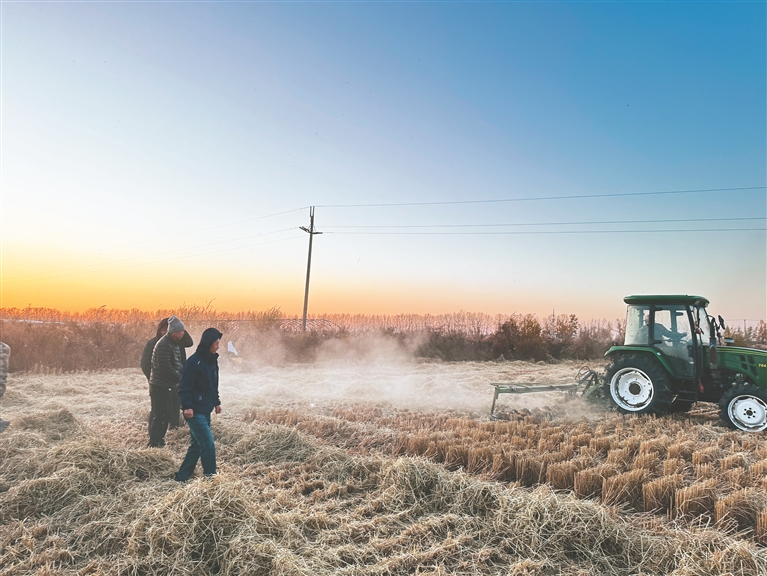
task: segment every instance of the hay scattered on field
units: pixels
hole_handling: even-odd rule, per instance
[[[81,426],[82,438],[49,442],[24,429],[0,438],[0,449],[10,453],[8,444],[17,439],[35,463],[13,478],[12,487],[0,493],[3,526],[0,530],[0,569],[8,576],[51,573],[138,574],[211,574],[274,573],[364,575],[419,573],[464,574],[669,574],[686,566],[697,574],[719,574],[726,569],[735,574],[754,576],[767,570],[767,557],[752,545],[712,530],[684,530],[660,523],[650,529],[595,502],[557,494],[545,485],[532,490],[483,481],[422,458],[348,454],[281,425],[230,422],[216,425],[232,460],[221,464],[224,471],[214,479],[197,478],[181,486],[169,479],[178,456],[163,449],[132,449],[99,437],[98,431]],[[639,469],[607,477],[617,494],[632,493],[646,469]],[[755,512],[750,516],[755,528],[758,519]],[[11,470],[3,468],[3,482]]]
[[[605,413],[595,421],[574,420],[557,410],[517,410],[517,419],[496,423],[455,412],[433,413],[398,410],[385,406],[263,407],[213,419],[221,474],[213,480],[196,478],[182,486],[170,480],[187,446],[187,430],[170,432],[166,449],[146,449],[145,380],[125,397],[131,399],[120,420],[104,410],[102,398],[117,388],[112,380],[91,388],[77,414],[46,410],[12,418],[14,425],[0,436],[0,574],[6,576],[56,574],[301,574],[361,576],[391,574],[647,575],[700,576],[728,574],[747,576],[767,574],[767,554],[756,542],[767,543],[767,512],[763,505],[767,449],[751,435],[726,430],[710,417],[634,418]],[[672,521],[659,514],[633,514],[630,509],[668,513]],[[55,388],[35,379],[40,395]]]
[[[61,440],[77,434],[81,427],[80,423],[74,415],[65,407],[59,410],[32,414],[15,419],[11,423],[13,429],[30,430],[35,430],[42,434],[49,440]]]

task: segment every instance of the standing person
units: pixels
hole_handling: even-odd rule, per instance
[[[150,387],[151,409],[149,427],[149,447],[161,447],[165,445],[165,436],[175,403],[175,398],[178,394],[178,387],[184,362],[183,347],[178,344],[184,337],[185,332],[183,323],[175,316],[171,316],[168,320],[168,332],[158,340],[153,350],[150,377]]]
[[[155,337],[147,341],[143,350],[141,358],[141,368],[148,381],[151,381],[151,377],[152,357],[155,346],[159,339],[168,332],[168,324],[169,318],[164,318],[159,323]],[[169,421],[169,428],[174,429],[179,427],[179,423],[180,403],[177,394],[172,397]],[[186,361],[186,353],[185,348],[193,346],[193,341],[188,332],[184,329],[184,336],[176,343],[180,348],[182,363]],[[152,420],[152,415],[150,412],[150,428]]]
[[[8,366],[11,348],[6,344],[0,341],[0,398],[2,397],[6,389],[6,383]],[[0,418],[0,433],[9,426],[9,422],[5,421]]]
[[[154,349],[154,347],[159,339],[167,333],[168,329],[168,322],[169,318],[163,318],[159,323],[156,332],[156,336],[147,341],[143,350],[140,363],[142,371],[145,375],[148,381],[150,381],[152,356]]]
[[[214,328],[208,328],[203,333],[196,351],[184,365],[179,389],[179,393],[183,414],[190,431],[190,445],[183,462],[175,476],[176,480],[182,482],[190,479],[198,460],[201,460],[204,476],[209,477],[216,474],[216,458],[214,441],[210,426],[212,410],[217,414],[221,414],[221,406],[218,389],[219,371],[217,359],[222,332]]]

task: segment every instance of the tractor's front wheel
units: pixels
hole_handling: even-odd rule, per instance
[[[609,395],[621,413],[644,414],[659,414],[667,411],[672,400],[672,396],[669,378],[665,371],[654,359],[645,356],[632,354],[617,357],[607,368],[605,380]]]
[[[729,427],[749,432],[758,432],[767,429],[767,390],[759,388],[752,384],[738,384],[725,392],[720,401],[720,417]]]

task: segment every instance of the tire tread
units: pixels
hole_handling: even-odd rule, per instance
[[[662,414],[668,412],[673,400],[673,395],[669,378],[664,369],[654,358],[641,354],[626,354],[615,357],[607,367],[605,377],[604,391],[607,399],[614,403],[610,391],[611,381],[616,372],[625,368],[637,368],[646,374],[652,382],[654,390],[652,400],[649,405],[638,411],[629,411],[616,405],[617,411],[627,414]]]

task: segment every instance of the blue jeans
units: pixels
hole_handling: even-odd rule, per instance
[[[185,481],[189,479],[194,471],[198,460],[201,460],[204,476],[211,476],[216,474],[216,458],[214,441],[210,427],[210,414],[201,414],[195,413],[194,417],[185,419],[190,431],[191,444],[175,477],[177,481]]]

